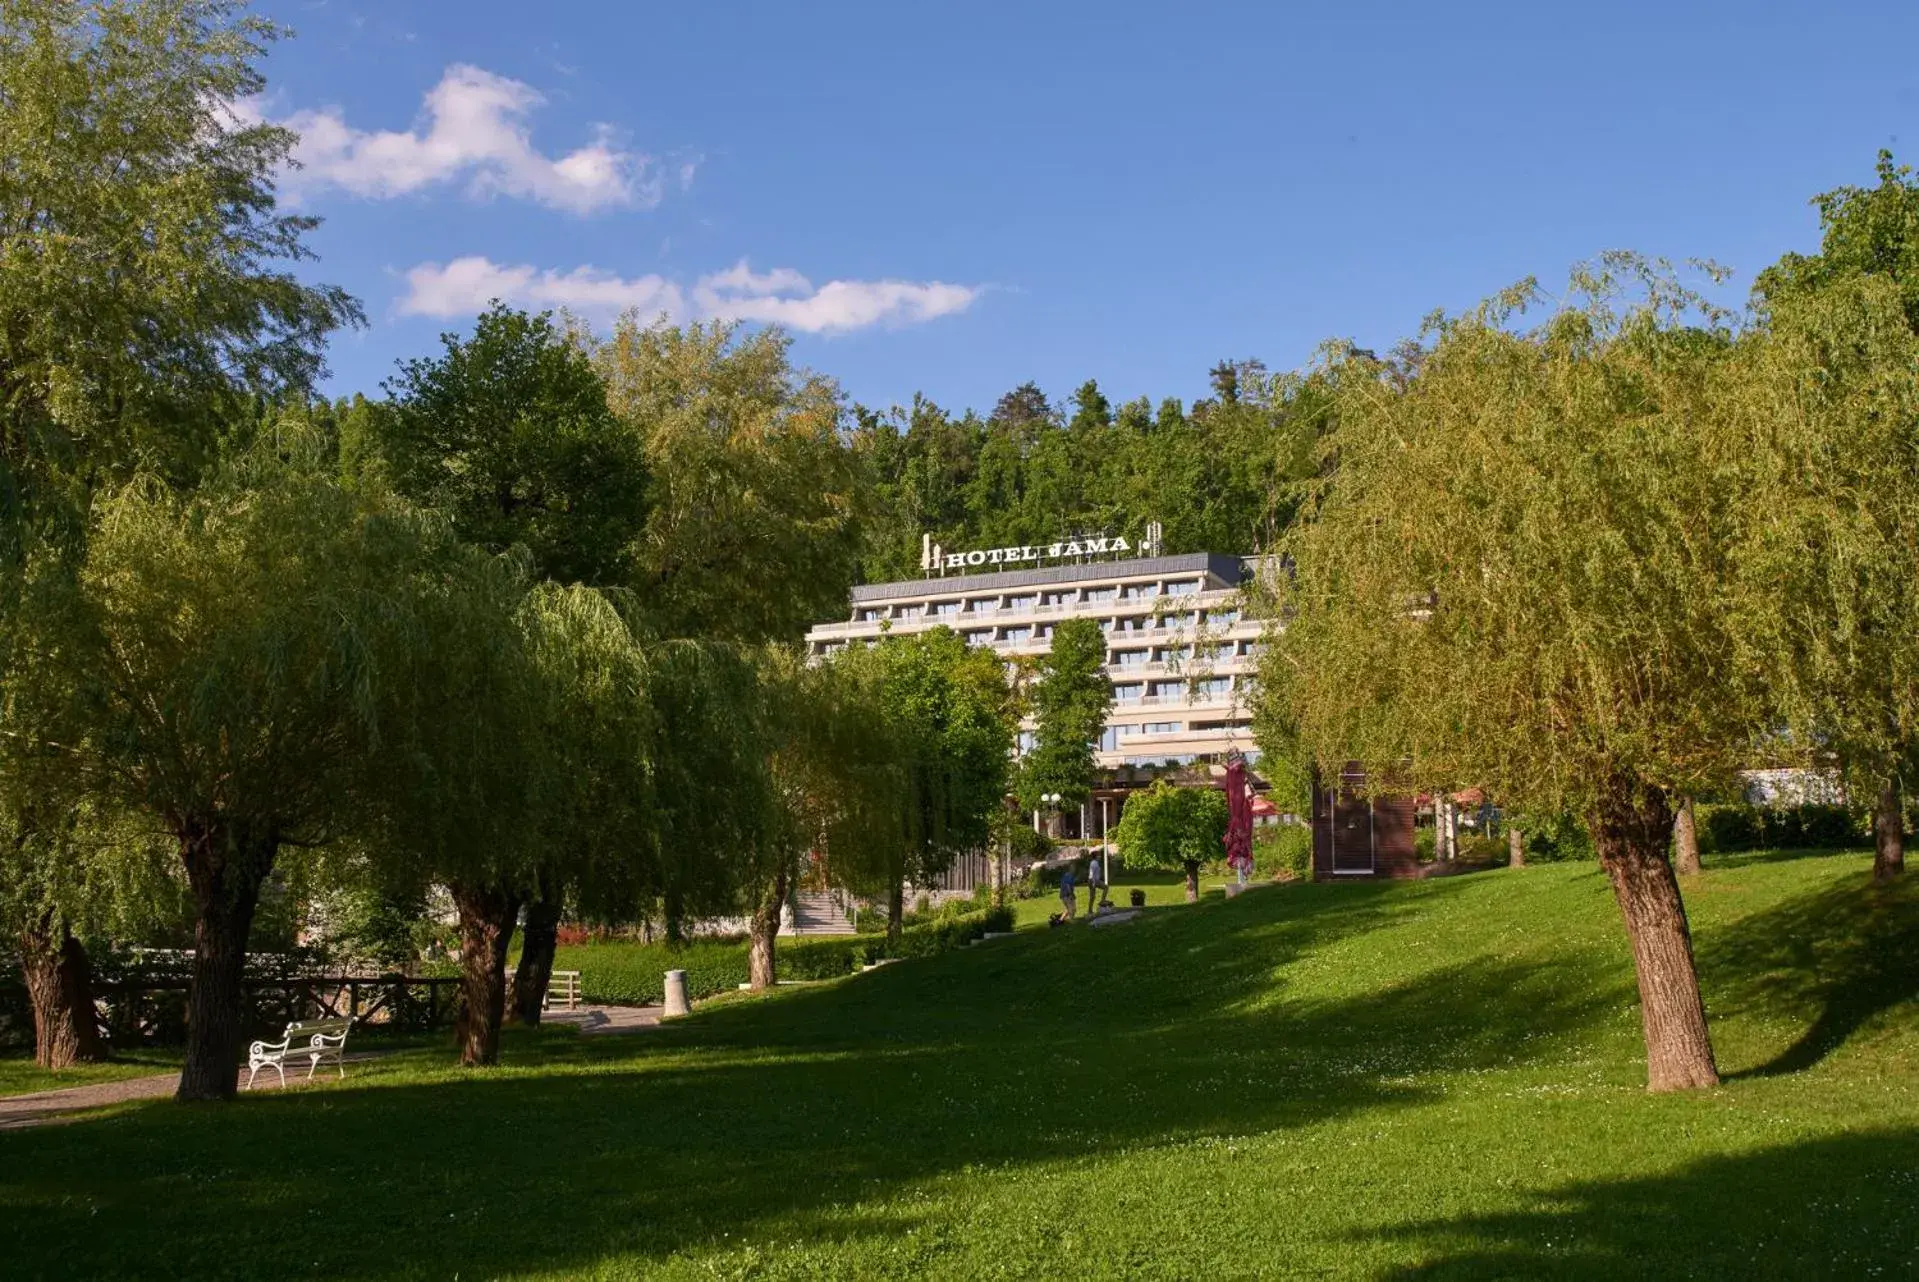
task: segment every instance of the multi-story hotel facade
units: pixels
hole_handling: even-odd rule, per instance
[[[857,643],[947,626],[972,645],[990,648],[1008,660],[1045,655],[1059,622],[1091,618],[1105,632],[1114,701],[1096,753],[1104,778],[1084,813],[1060,815],[1062,836],[1098,839],[1118,816],[1115,800],[1165,770],[1219,762],[1234,748],[1256,760],[1249,710],[1262,628],[1243,612],[1240,587],[1253,571],[1249,558],[1209,553],[1089,560],[1122,540],[1091,539],[1046,547],[996,549],[990,554],[926,553],[929,577],[854,587],[849,618],[817,625],[807,634],[808,653],[820,657]],[[981,565],[1075,555],[1063,563],[981,573],[969,572]],[[1031,747],[1034,728],[1029,722],[1020,732],[1021,751]]]

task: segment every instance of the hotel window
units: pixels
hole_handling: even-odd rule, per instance
[[[1034,608],[1037,598],[1033,595],[1007,596],[1005,604],[1008,611],[1029,611]]]
[[[1199,591],[1200,585],[1198,581],[1178,581],[1165,584],[1165,593],[1170,596],[1177,596],[1195,594]]]
[[[1143,686],[1137,682],[1116,684],[1113,688],[1115,702],[1123,703],[1139,701],[1143,692]]]
[[[1033,631],[1031,627],[1023,626],[1019,627],[1009,627],[1004,630],[1004,638],[1006,642],[1013,644],[1024,644],[1031,640]]]
[[[1143,618],[1121,618],[1113,621],[1114,630],[1123,633],[1140,633],[1146,631],[1148,627],[1148,621]]]
[[[1083,594],[1083,601],[1088,604],[1108,603],[1114,601],[1117,595],[1117,589],[1113,587],[1087,588]]]
[[[1108,726],[1104,729],[1098,741],[1098,748],[1102,751],[1112,751],[1117,748],[1118,740],[1117,728]]]
[[[1057,607],[1073,604],[1078,596],[1076,591],[1054,591],[1044,594],[1043,604],[1048,607]]]
[[[1156,662],[1175,663],[1191,657],[1191,646],[1166,646],[1156,651]]]
[[[1151,683],[1150,694],[1153,698],[1163,699],[1184,697],[1186,690],[1186,685],[1184,681],[1161,681]]]
[[[992,644],[993,634],[991,630],[970,631],[965,636],[966,644],[973,647],[982,647]]]
[[[968,604],[968,609],[974,614],[987,614],[997,612],[999,602],[997,598],[982,598],[971,600]]]
[[[1182,722],[1164,722],[1146,723],[1141,729],[1144,734],[1169,734],[1180,733],[1185,729]]]
[[[883,617],[884,611],[879,608],[864,608],[859,611],[858,620],[863,623],[877,622]]]
[[[1231,689],[1231,679],[1227,677],[1213,677],[1196,682],[1194,687],[1196,694],[1202,697],[1219,698],[1228,695]]]
[[[1137,724],[1122,724],[1116,727],[1117,737],[1124,738],[1138,734],[1142,731],[1142,727]]]
[[[1121,600],[1132,601],[1147,600],[1157,597],[1160,591],[1157,584],[1136,584],[1125,587],[1121,595]]]
[[[1036,638],[1042,640],[1050,640],[1054,632],[1054,626],[1050,624],[1042,624],[1037,627],[1035,634]]]
[[[1226,626],[1236,623],[1240,617],[1240,612],[1235,609],[1217,609],[1208,612],[1206,622],[1212,626]]]
[[[1146,650],[1122,650],[1115,652],[1114,663],[1121,668],[1129,667],[1142,666],[1148,662],[1150,653]]]
[[[1196,616],[1190,613],[1163,614],[1159,620],[1159,626],[1164,629],[1178,629],[1193,625],[1196,620]]]
[[[1254,640],[1248,640],[1240,642],[1240,655],[1255,656],[1260,654],[1264,648],[1262,642]]]
[[[928,614],[933,617],[950,617],[958,614],[960,610],[960,601],[943,601],[930,604],[927,608]]]

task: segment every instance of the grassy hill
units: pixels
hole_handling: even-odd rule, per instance
[[[1434,1276],[1912,1276],[1919,1258],[1919,890],[1872,891],[1861,855],[1723,861],[1687,889],[1725,1088],[1686,1097],[1645,1095],[1631,966],[1605,881],[1591,865],[1547,866],[1414,884],[1283,887],[1196,907],[1159,907],[1129,926],[1046,930],[763,1000],[726,1001],[644,1037],[592,1041],[559,1031],[510,1037],[507,1069],[465,1076],[440,1052],[412,1052],[366,1066],[350,1082],[205,1109],[154,1103],[71,1125],[0,1134],[0,1230],[9,1276],[686,1277]]]

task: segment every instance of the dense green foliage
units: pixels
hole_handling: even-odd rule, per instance
[[[304,285],[293,272],[316,220],[276,210],[272,178],[297,141],[290,131],[243,118],[230,105],[263,89],[258,63],[277,30],[230,0],[135,0],[109,5],[50,0],[10,0],[0,11],[0,574],[23,551],[22,533],[70,544],[93,490],[121,483],[145,467],[176,481],[194,480],[216,454],[225,423],[251,395],[306,390],[322,367],[320,344],[330,330],[359,319],[358,305],[337,289]]]
[[[1036,727],[1034,747],[1021,758],[1016,784],[1020,807],[1028,811],[1040,808],[1043,795],[1058,794],[1061,807],[1074,808],[1085,802],[1096,779],[1096,748],[1113,701],[1112,684],[1106,673],[1107,640],[1096,620],[1083,618],[1063,621],[1055,627],[1049,652],[1041,658],[1027,699]]]
[[[616,1004],[658,1004],[662,999],[665,970],[685,969],[689,998],[696,1000],[734,991],[750,980],[747,942],[735,940],[696,940],[680,945],[609,942],[563,946],[556,951],[555,967],[580,971],[584,1000]],[[812,981],[842,977],[885,957],[926,957],[964,946],[986,932],[1012,930],[1012,915],[1004,908],[968,911],[905,927],[897,944],[889,944],[884,935],[782,939],[776,954],[780,981]]]
[[[463,538],[495,553],[522,547],[541,578],[606,587],[630,585],[637,572],[638,544],[647,513],[645,456],[640,435],[611,411],[605,388],[588,359],[546,315],[531,316],[497,305],[477,319],[472,336],[443,335],[441,356],[404,361],[387,387],[391,399],[372,415],[374,445],[396,488],[414,500],[446,514]]]
[[[1045,543],[1079,532],[1140,533],[1148,520],[1162,521],[1164,551],[1246,554],[1268,546],[1295,507],[1290,485],[1313,474],[1314,444],[1323,426],[1322,400],[1313,381],[1270,375],[1257,361],[1221,365],[1213,374],[1213,395],[1184,410],[1177,400],[1128,402],[1114,410],[1094,382],[1084,383],[1062,410],[1031,382],[1012,390],[983,419],[971,412],[956,417],[924,398],[885,414],[861,409],[852,440],[872,479],[875,512],[861,571],[870,582],[914,576],[922,532],[949,549]]]
[[[11,1269],[25,1276],[648,1276],[891,1277],[1316,1275],[1790,1277],[1902,1275],[1919,1244],[1907,1175],[1919,1146],[1919,1109],[1909,1085],[1919,1067],[1919,906],[1909,885],[1862,894],[1865,857],[1709,862],[1693,912],[1729,1083],[1713,1096],[1648,1096],[1638,1091],[1632,973],[1602,879],[1591,864],[1393,884],[1288,887],[1151,913],[1131,926],[1046,930],[757,1002],[725,1003],[632,1038],[509,1031],[509,1068],[476,1079],[436,1049],[351,1065],[346,1083],[265,1095],[220,1112],[137,1103],[102,1119],[8,1134],[0,1220]],[[290,1235],[282,1212],[355,1231]],[[564,1188],[566,1214],[509,1215],[511,1207],[546,1206]]]
[[[1224,858],[1223,841],[1230,816],[1224,792],[1216,788],[1180,786],[1162,778],[1147,790],[1130,797],[1112,836],[1121,858],[1129,868],[1189,868]]]

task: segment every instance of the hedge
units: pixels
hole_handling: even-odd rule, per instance
[[[749,978],[748,949],[744,939],[698,940],[673,949],[664,943],[598,943],[558,947],[554,968],[580,971],[582,996],[589,1004],[648,1005],[662,1002],[665,971],[679,968],[687,972],[688,997],[694,1001],[735,990]],[[964,946],[985,933],[1011,931],[1015,922],[1010,908],[989,908],[905,928],[897,948],[888,949],[884,936],[839,936],[781,940],[776,947],[776,969],[783,980],[835,979],[884,956],[925,957]]]
[[[1808,804],[1796,807],[1770,808],[1744,804],[1697,805],[1695,817],[1701,852],[1726,853],[1767,849],[1842,848],[1869,844],[1870,835],[1865,818],[1842,806]]]

